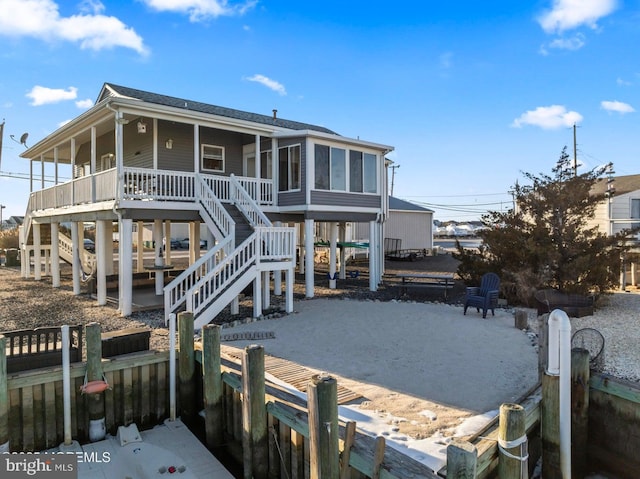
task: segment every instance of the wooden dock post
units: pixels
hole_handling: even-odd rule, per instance
[[[87,382],[103,380],[101,327],[99,323],[93,322],[86,325],[85,329],[87,366],[86,367],[86,378]],[[102,440],[106,434],[105,407],[105,399],[104,394],[98,393],[96,394],[85,394],[85,398],[89,421],[89,438],[91,442]]]
[[[337,382],[335,378],[323,375],[314,375],[307,386],[309,418],[310,452],[310,466],[311,470],[310,479],[339,479],[339,440],[337,396]]]
[[[195,385],[194,381],[195,371],[194,346],[194,318],[192,312],[180,312],[178,316],[179,351],[178,366],[179,388],[180,409],[183,419],[189,420],[194,418],[196,413],[195,392]]]
[[[7,375],[6,346],[6,337],[0,333],[0,453],[6,452],[10,452],[9,423],[9,401]]]
[[[521,405],[508,403],[500,405],[499,427],[498,434],[499,454],[498,477],[501,479],[520,479],[528,476],[527,449],[527,440],[525,426],[525,410]]]
[[[586,477],[587,471],[588,429],[589,397],[589,389],[590,373],[589,364],[590,358],[588,350],[580,348],[573,348],[571,355],[571,410],[572,417],[571,432],[572,438],[571,442],[572,446],[572,476],[578,478]]]
[[[265,386],[264,347],[257,345],[250,345],[244,349],[242,357],[242,419],[243,425],[242,440],[244,479],[268,479],[268,460],[269,456],[268,445],[267,413],[265,403]]]
[[[528,315],[527,311],[520,309],[516,309],[515,314],[515,324],[514,324],[516,329],[523,330],[528,328]]]
[[[477,450],[476,446],[467,441],[459,439],[453,439],[447,448],[446,479],[476,479],[477,475]]]
[[[562,475],[560,467],[560,430],[559,407],[559,377],[543,374],[542,377],[542,397],[540,405],[541,415],[541,433],[542,455],[542,471],[544,479],[561,479]]]
[[[206,442],[208,447],[220,447],[223,443],[223,408],[222,404],[223,396],[223,385],[221,371],[220,342],[220,332],[221,328],[217,325],[207,324],[202,329],[203,342],[202,365],[205,420]]]

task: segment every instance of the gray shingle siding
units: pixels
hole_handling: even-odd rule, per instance
[[[378,195],[369,195],[348,193],[332,191],[327,191],[313,190],[311,193],[311,204],[316,205],[339,206],[367,207],[380,208],[381,204],[381,197]]]

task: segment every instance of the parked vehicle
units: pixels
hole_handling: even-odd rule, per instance
[[[172,238],[170,241],[170,248],[173,250],[182,248],[181,241],[177,239]],[[164,250],[166,246],[164,237],[163,239],[163,250]]]
[[[95,253],[95,245],[94,241],[88,238],[84,238],[84,249],[88,251],[88,252]]]
[[[188,249],[190,244],[189,239],[190,238],[185,238],[181,240],[180,241],[181,247],[187,249]],[[206,249],[207,247],[207,243],[206,241],[201,239],[200,242],[200,249]]]

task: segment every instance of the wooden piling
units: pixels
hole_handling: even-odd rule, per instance
[[[310,452],[310,479],[339,479],[338,416],[337,397],[337,380],[329,376],[314,375],[309,383],[307,388],[309,416]]]
[[[194,320],[192,312],[180,312],[178,316],[179,352],[178,365],[179,387],[180,409],[182,418],[188,421],[194,418],[196,413],[195,390],[195,384],[194,380],[195,372],[194,347]]]
[[[85,329],[87,365],[86,370],[86,378],[87,382],[103,380],[101,327],[99,323],[93,322],[86,325]],[[96,394],[85,394],[85,398],[88,415],[89,424],[95,424],[94,421],[105,421],[105,398],[103,393]],[[89,431],[91,439],[91,425]],[[95,436],[98,440],[103,438]]]
[[[581,479],[587,475],[588,428],[589,400],[589,386],[590,376],[589,361],[590,359],[588,350],[580,348],[573,348],[571,354],[571,407],[572,421],[571,426],[572,462],[572,478]]]
[[[6,337],[0,333],[0,451],[5,452],[9,452],[9,402],[7,376],[6,345]]]
[[[477,448],[469,442],[459,439],[453,439],[447,448],[446,479],[476,479],[477,475]]]
[[[223,409],[222,405],[223,393],[223,385],[221,371],[220,342],[220,326],[208,324],[204,326],[202,330],[203,342],[202,365],[203,383],[203,393],[205,417],[205,422],[206,442],[208,447],[220,447],[223,443]]]
[[[345,430],[344,447],[340,457],[340,479],[350,479],[351,475],[351,469],[349,465],[351,449],[354,445],[356,432],[356,421],[348,421],[345,425]]]
[[[264,358],[264,347],[257,345],[250,345],[244,349],[242,357],[242,391],[243,395],[242,406],[242,418],[243,424],[242,439],[244,479],[268,479],[268,461],[269,457],[268,444],[267,413],[265,403],[265,381]]]
[[[515,328],[521,330],[527,329],[528,327],[528,312],[524,310],[518,309],[515,312]]]
[[[559,398],[559,377],[543,374],[542,379],[541,420],[542,465],[542,474],[545,479],[563,479],[560,467],[560,449]]]
[[[525,409],[520,405],[507,403],[500,406],[499,428],[498,433],[499,454],[498,477],[501,479],[520,479],[527,476],[527,459],[523,459],[527,456],[527,443],[525,425]]]

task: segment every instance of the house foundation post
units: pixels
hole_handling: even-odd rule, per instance
[[[167,219],[164,223],[164,258],[165,264],[171,264],[171,221]]]
[[[140,273],[144,272],[144,222],[140,221],[137,221],[137,246],[136,251],[137,253],[136,270],[139,274]],[[122,236],[119,241],[122,242]]]
[[[263,310],[270,307],[270,271],[263,271],[262,288],[263,288],[262,295],[262,300]],[[276,271],[274,271],[275,276]]]
[[[119,229],[120,233],[119,252],[119,308],[121,316],[130,316],[132,312],[132,305],[133,301],[132,296],[133,287],[132,274],[132,256],[133,252],[132,241],[132,229],[133,223],[131,219],[121,219]]]
[[[51,264],[52,286],[56,288],[60,287],[60,268],[59,245],[59,223],[55,222],[51,224]]]
[[[377,230],[375,221],[370,221],[369,224],[370,228],[369,235],[369,285],[370,291],[376,291],[378,282],[377,279],[377,269],[378,261],[376,253],[377,252],[376,243],[376,238]]]
[[[81,272],[80,249],[80,243],[78,222],[72,222],[71,226],[72,246],[72,267],[73,289],[74,295],[79,295],[81,291]]]
[[[273,283],[274,295],[278,296],[282,296],[282,270],[273,270]],[[274,222],[274,226],[278,227],[282,227],[282,223],[283,222],[279,221]]]
[[[38,281],[41,280],[42,275],[41,238],[41,225],[34,222],[33,227],[33,232],[34,254],[34,279]]]
[[[285,279],[286,283],[285,302],[285,309],[287,313],[293,313],[293,294],[295,273],[295,269],[292,267],[286,270]]]
[[[103,233],[102,240],[106,246],[105,249],[105,275],[114,275],[114,244],[113,229],[113,225],[112,221],[104,221],[104,229]],[[100,241],[99,237],[97,241]]]
[[[314,298],[314,219],[305,219],[304,228],[304,234],[305,242],[304,240],[305,258],[305,296],[308,298]]]
[[[346,249],[343,245],[339,251],[339,263],[340,267],[339,272],[339,279],[346,279]],[[338,234],[340,243],[344,244],[346,241],[346,222],[340,222],[338,226]]]
[[[305,225],[303,222],[298,225],[299,233],[299,237],[298,246],[299,250],[298,257],[298,269],[300,274],[305,274]]]
[[[44,275],[49,277],[50,273],[50,250],[48,249],[44,249]]]
[[[155,283],[155,293],[159,296],[163,294],[164,280],[164,270],[163,272],[164,262],[162,252],[162,220],[154,220],[153,236],[154,242],[154,249]]]
[[[256,318],[260,317],[262,314],[262,287],[261,283],[262,275],[259,271],[254,278],[253,285],[253,317]]]
[[[106,257],[108,243],[105,240],[105,232],[107,229],[106,221],[96,221],[96,259],[97,263],[96,274],[97,299],[98,305],[106,305],[107,301],[106,272],[107,259]]]
[[[329,268],[329,289],[336,289],[336,281],[337,277],[336,273],[337,267],[337,242],[338,232],[337,223],[331,222],[329,225],[330,245]]]

